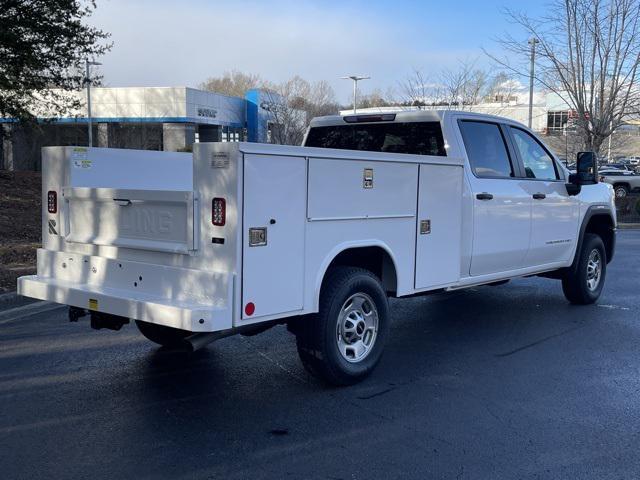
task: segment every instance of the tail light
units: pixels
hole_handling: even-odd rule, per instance
[[[48,191],[47,196],[47,201],[48,213],[52,214],[56,214],[57,212],[57,192],[55,191]]]
[[[216,226],[224,226],[226,222],[226,202],[224,198],[214,198],[212,201],[212,224]]]

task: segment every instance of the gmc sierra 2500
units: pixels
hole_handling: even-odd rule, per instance
[[[38,252],[37,275],[19,278],[19,294],[69,305],[71,319],[90,314],[92,327],[118,329],[132,318],[146,337],[162,345],[183,345],[195,349],[226,335],[256,333],[278,323],[286,323],[296,336],[300,358],[309,371],[334,384],[352,384],[368,375],[380,359],[390,324],[388,299],[505,281],[519,276],[540,275],[561,280],[565,296],[571,303],[588,304],[598,300],[614,250],[616,221],[612,186],[598,182],[596,158],[590,153],[579,154],[577,174],[570,174],[536,136],[521,124],[499,117],[452,111],[418,111],[376,115],[329,116],[313,120],[302,147],[244,143],[195,143],[193,154],[76,147],[52,147],[43,149],[43,247]]]

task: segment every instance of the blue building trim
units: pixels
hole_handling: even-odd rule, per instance
[[[250,142],[266,142],[266,132],[264,136],[264,140],[262,139],[259,131],[260,117],[259,111],[260,97],[260,89],[250,89],[245,93],[246,107],[247,135],[247,140]]]

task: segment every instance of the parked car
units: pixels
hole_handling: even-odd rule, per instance
[[[616,198],[625,198],[630,192],[640,191],[640,175],[636,174],[633,172],[625,170],[610,168],[604,168],[599,170],[600,180],[610,184],[613,186]]]
[[[615,163],[611,163],[609,164],[603,165],[601,169],[614,169],[633,172],[635,170],[629,164]]]
[[[636,167],[640,166],[640,157],[636,156],[631,156],[629,157],[624,157],[618,158],[616,159],[616,163],[628,166],[632,169]]]
[[[371,373],[381,356],[391,323],[388,297],[403,297],[502,283],[512,278],[535,275],[560,280],[565,297],[573,304],[593,304],[600,296],[615,246],[616,216],[612,187],[598,182],[594,153],[583,153],[578,159],[579,175],[570,175],[539,138],[522,124],[500,117],[467,112],[423,111],[373,115],[332,116],[313,119],[302,146],[231,142],[194,144],[194,154],[79,147],[44,147],[43,152],[43,247],[37,252],[37,275],[20,277],[17,290],[22,295],[70,305],[70,321],[89,315],[92,327],[117,330],[134,320],[142,334],[157,344],[195,349],[232,334],[254,335],[280,323],[296,335],[298,355],[306,369],[330,383],[341,385],[357,383]]]

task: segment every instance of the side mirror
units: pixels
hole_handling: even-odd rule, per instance
[[[579,152],[577,155],[577,160],[576,165],[577,173],[569,175],[569,183],[566,184],[567,193],[570,195],[576,195],[580,193],[582,185],[589,185],[598,183],[598,172],[597,157],[594,152]]]
[[[577,155],[577,160],[576,164],[579,180],[582,185],[594,184],[598,183],[598,170],[597,157],[594,152],[579,152]]]

